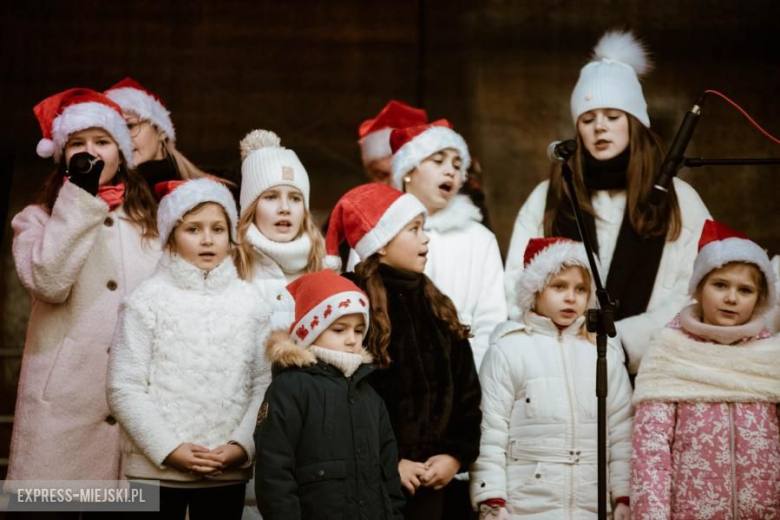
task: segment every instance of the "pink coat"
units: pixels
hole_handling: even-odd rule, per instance
[[[681,331],[666,328],[655,338],[640,369],[635,396],[637,407],[634,421],[631,490],[631,517],[641,519],[714,519],[723,520],[780,518],[780,430],[778,418],[779,387],[778,366],[780,347],[776,338],[759,339],[737,345],[721,345],[697,341]]]
[[[121,209],[110,212],[106,203],[67,182],[62,188],[51,214],[39,206],[28,206],[12,220],[14,232],[13,254],[19,279],[33,297],[18,391],[7,480],[115,480],[120,478],[120,429],[108,408],[105,389],[108,355],[120,304],[126,294],[151,274],[160,256],[157,241],[142,241],[138,227],[128,221]]]

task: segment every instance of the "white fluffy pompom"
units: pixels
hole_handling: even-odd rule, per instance
[[[637,75],[641,76],[650,70],[652,66],[647,50],[636,38],[631,32],[615,30],[616,31],[609,31],[603,35],[594,49],[594,60],[608,59],[624,63],[632,67]]]
[[[268,130],[257,129],[252,131],[244,137],[240,143],[240,148],[242,161],[254,151],[259,149],[268,147],[279,148],[281,142],[279,136],[273,132]]]
[[[54,152],[54,143],[52,140],[43,138],[39,141],[36,148],[36,151],[39,156],[43,158],[48,158],[53,156]]]

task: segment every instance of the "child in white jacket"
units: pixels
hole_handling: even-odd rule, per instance
[[[185,518],[188,507],[190,518],[241,518],[246,483],[251,477],[255,451],[253,435],[257,414],[270,379],[270,368],[264,360],[262,347],[269,323],[268,308],[249,284],[239,279],[229,252],[238,214],[230,192],[212,179],[167,182],[175,187],[160,203],[158,218],[160,240],[166,252],[156,273],[125,300],[110,355],[107,394],[110,407],[125,431],[126,477],[145,486],[159,479],[161,511],[166,518]]]
[[[390,142],[393,153],[392,170],[392,186],[415,196],[423,203],[427,212],[425,231],[430,238],[428,260],[424,272],[434,283],[438,289],[452,300],[457,310],[460,321],[471,328],[473,336],[470,341],[478,370],[488,346],[490,333],[508,318],[504,287],[504,269],[495,235],[482,224],[482,214],[467,195],[458,194],[466,178],[471,159],[468,147],[462,136],[453,130],[447,120],[442,119],[429,124],[392,130]],[[464,501],[467,494],[464,487]]]
[[[499,326],[491,337],[491,344],[480,371],[483,417],[480,456],[471,469],[471,496],[473,506],[480,509],[480,519],[551,518],[595,518],[597,514],[597,404],[595,389],[596,353],[595,338],[586,331],[584,311],[595,303],[591,276],[583,244],[560,238],[531,239],[524,255],[524,270],[517,286],[517,304],[523,312],[523,322],[507,322]],[[628,520],[632,416],[631,391],[620,343],[610,340],[607,356],[608,368],[608,458],[609,492],[615,520]]]

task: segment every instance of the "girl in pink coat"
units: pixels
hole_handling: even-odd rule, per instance
[[[126,294],[152,273],[161,254],[156,242],[155,202],[145,183],[133,167],[131,139],[120,107],[103,95],[88,89],[70,89],[47,98],[34,108],[44,136],[36,150],[41,157],[53,157],[56,166],[43,185],[37,203],[28,206],[13,218],[13,255],[19,280],[31,295],[32,302],[18,390],[7,480],[114,480],[121,479],[120,428],[108,407],[105,390],[108,354],[121,301]],[[103,163],[89,164],[88,157]]]
[[[780,430],[778,426],[778,404],[780,400],[780,341],[768,333],[764,321],[765,311],[777,304],[776,277],[766,253],[747,237],[712,221],[707,221],[704,227],[689,289],[697,303],[684,308],[672,322],[655,336],[638,373],[634,398],[637,409],[634,422],[631,491],[632,514],[641,519],[754,519],[777,518],[780,514]]]

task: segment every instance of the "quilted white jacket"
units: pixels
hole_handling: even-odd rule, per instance
[[[635,374],[649,342],[650,336],[671,321],[679,310],[690,302],[688,295],[688,285],[698,248],[698,243],[705,219],[711,218],[708,210],[695,190],[683,180],[675,178],[674,183],[682,215],[682,230],[677,240],[666,243],[646,312],[618,321],[616,325],[629,359],[629,372]],[[523,256],[529,239],[543,236],[543,220],[549,181],[544,181],[535,188],[520,210],[516,219],[506,263],[506,290],[510,319],[519,320],[516,298],[518,281],[523,269]],[[597,215],[596,226],[602,281],[606,281],[624,214],[626,203],[626,191],[609,191],[604,190],[594,192],[591,202]]]
[[[528,311],[524,323],[506,322],[496,329],[481,369],[483,424],[479,459],[471,467],[471,498],[474,506],[488,499],[505,499],[510,518],[537,519],[565,518],[570,519],[595,518],[597,513],[597,401],[595,392],[596,346],[578,333],[584,321],[582,317],[565,330],[559,331],[550,319]],[[631,390],[619,341],[610,338],[607,357],[609,387],[607,396],[609,483],[610,502],[629,495],[632,419]]]

